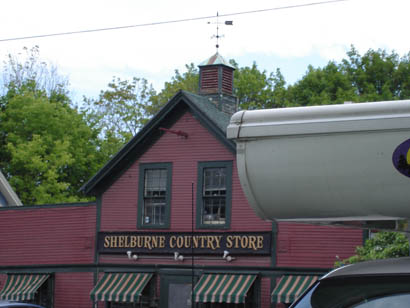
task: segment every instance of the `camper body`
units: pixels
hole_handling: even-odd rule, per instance
[[[328,221],[359,220],[387,220],[406,219],[410,217],[410,100],[302,107],[249,111],[240,111],[232,116],[226,135],[237,143],[237,164],[241,184],[250,203],[257,214],[264,219]]]

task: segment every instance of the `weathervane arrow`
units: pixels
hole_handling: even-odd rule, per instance
[[[218,54],[219,44],[219,39],[225,36],[223,35],[219,35],[219,26],[220,24],[229,25],[233,25],[233,21],[231,20],[224,21],[223,23],[221,22],[219,22],[219,12],[217,12],[216,19],[217,19],[216,22],[208,22],[208,24],[216,24],[216,35],[214,35],[210,38],[216,38],[217,42],[215,46],[216,46],[216,50]]]

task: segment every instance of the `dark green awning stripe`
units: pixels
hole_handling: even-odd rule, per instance
[[[143,290],[153,275],[148,273],[105,273],[91,292],[90,294],[91,298],[94,302],[98,301],[121,302],[139,302],[141,294]]]
[[[5,285],[3,289],[0,293],[0,299],[3,300],[19,301],[32,300],[39,287],[49,278],[49,275],[29,274],[24,275],[8,275]]]
[[[208,274],[202,276],[194,288],[194,298],[196,302],[227,303],[244,303],[249,290],[256,278],[256,275],[241,275],[219,274]]]
[[[272,293],[272,302],[281,303],[291,303],[299,296],[317,280],[319,276],[303,276],[290,275],[286,276],[283,276],[280,280],[275,288]]]

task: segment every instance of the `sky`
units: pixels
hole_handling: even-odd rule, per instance
[[[216,15],[219,14],[219,35],[223,36],[219,42],[219,52],[226,60],[233,59],[242,67],[250,66],[255,62],[260,70],[265,70],[269,73],[280,69],[289,85],[303,77],[309,64],[321,68],[330,61],[341,62],[352,45],[362,54],[371,49],[383,49],[389,52],[394,51],[402,56],[410,52],[410,47],[408,15],[410,11],[410,0],[350,0],[316,4],[323,0],[209,0],[205,1],[189,0],[150,0],[146,1],[136,0],[69,0],[0,0],[0,62],[5,61],[7,54],[17,55],[26,47],[39,46],[41,59],[56,66],[60,74],[68,77],[73,100],[81,100],[83,96],[96,98],[101,90],[105,89],[114,76],[124,79],[145,78],[158,92],[162,89],[165,82],[170,81],[176,69],[183,73],[187,63],[198,65],[216,52],[216,40],[211,38],[216,34]],[[130,26],[137,26],[115,30],[17,40],[9,39],[58,33]],[[222,24],[229,19],[234,25],[229,26]],[[166,23],[164,22],[189,19],[190,21]]]

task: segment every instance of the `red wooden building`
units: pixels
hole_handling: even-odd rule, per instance
[[[355,247],[363,243],[363,232],[356,229],[317,226],[263,221],[254,214],[242,191],[236,169],[236,146],[225,135],[230,116],[236,109],[236,99],[233,95],[233,67],[217,54],[200,65],[200,94],[179,91],[144,128],[110,160],[82,189],[86,194],[96,196],[96,203],[34,206],[0,209],[0,298],[16,294],[16,299],[28,299],[43,303],[48,307],[192,307],[272,307],[288,304],[312,281],[332,268],[337,257],[345,258],[354,254]],[[21,288],[31,286],[31,290],[26,296]]]

